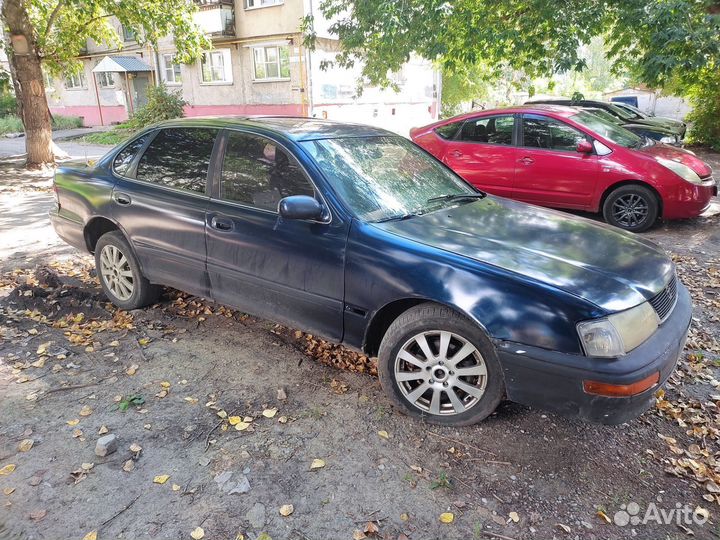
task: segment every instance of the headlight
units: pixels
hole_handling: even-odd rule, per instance
[[[676,144],[677,142],[677,138],[673,136],[665,136],[661,138],[659,142],[661,143],[668,144]]]
[[[577,329],[586,356],[605,357],[617,357],[626,354],[647,340],[658,327],[658,318],[650,303],[646,302],[631,309],[617,313],[604,318],[578,323]]]
[[[694,184],[702,184],[703,181],[700,178],[690,167],[678,162],[659,157],[655,159],[663,166],[672,171],[685,180]]]

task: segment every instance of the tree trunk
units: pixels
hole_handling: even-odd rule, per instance
[[[33,28],[29,19],[23,0],[4,0],[2,4],[2,14],[6,27],[9,44],[8,55],[11,65],[17,97],[20,104],[21,117],[25,130],[26,138],[27,168],[35,168],[54,163],[51,119],[45,92],[40,57]]]

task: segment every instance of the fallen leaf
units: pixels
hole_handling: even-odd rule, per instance
[[[46,354],[48,347],[53,343],[51,341],[47,342],[46,342],[39,345],[36,352],[37,355],[42,355]]]
[[[35,510],[29,514],[29,517],[34,520],[40,520],[44,518],[48,512],[44,509],[38,509],[40,510]]]
[[[181,488],[181,486],[177,484],[172,484],[172,491],[179,491]]]
[[[235,425],[235,429],[239,431],[243,431],[249,428],[250,424],[249,422],[248,422],[241,421],[236,424]]]
[[[134,376],[136,373],[139,368],[139,366],[135,364],[132,364],[126,371],[127,375]]]
[[[513,511],[509,513],[509,517],[514,523],[518,523],[520,519],[520,518],[517,512],[516,512]]]
[[[405,522],[409,520],[409,515],[406,513],[402,513],[400,516],[401,521],[403,521]]]
[[[109,343],[109,345],[112,347],[118,347],[120,345],[119,341],[115,340],[114,340]]]
[[[153,482],[159,484],[164,484],[170,477],[170,475],[158,475],[154,477]]]
[[[418,473],[422,473],[423,469],[422,467],[414,465],[411,465],[410,467],[413,471]]]
[[[367,522],[364,531],[366,534],[373,535],[377,534],[379,531],[379,527],[373,522]]]
[[[93,531],[87,533],[83,538],[83,540],[97,540],[97,530],[93,530]]]
[[[288,419],[286,416],[281,416],[278,418],[278,422],[282,424],[283,424],[287,423]]]
[[[439,520],[443,523],[444,523],[448,524],[453,522],[454,520],[454,514],[449,512],[445,512],[445,513],[440,514]]]
[[[354,530],[353,534],[352,536],[353,540],[361,540],[367,537],[367,536],[363,531],[359,530]]]
[[[130,451],[134,453],[138,453],[142,451],[142,447],[138,444],[136,443],[132,443],[129,448]]]
[[[242,421],[242,418],[239,416],[231,416],[227,418],[230,425],[236,425]],[[220,416],[220,413],[217,414]],[[219,412],[223,412],[225,411],[221,411]]]
[[[281,516],[286,517],[290,515],[294,512],[294,506],[291,504],[286,504],[288,505],[283,505],[280,507],[279,512]]]
[[[267,418],[272,418],[277,414],[278,410],[277,408],[269,408],[271,409],[267,409],[263,410],[262,415]]]
[[[138,344],[141,346],[146,346],[150,343],[150,339],[148,338],[142,338],[138,340]]]
[[[596,513],[596,515],[609,524],[613,522],[611,520],[609,517],[604,511],[600,510],[599,509]]]
[[[162,381],[160,384],[161,387],[167,389],[168,389],[171,387],[171,383],[167,381]]]
[[[191,537],[195,540],[201,540],[205,535],[204,529],[200,527],[196,527],[190,534]]]
[[[30,450],[33,446],[35,442],[31,439],[25,439],[20,442],[18,446],[18,450],[21,452],[26,452]]]
[[[12,494],[15,490],[15,488],[13,487],[7,487],[3,489],[3,493],[6,495],[8,495]]]
[[[11,473],[16,470],[16,465],[14,464],[8,464],[1,468],[0,469],[0,475],[7,475]]]
[[[79,415],[85,417],[91,415],[93,411],[92,408],[87,405],[86,405],[84,406],[83,406],[79,413]]]
[[[188,396],[184,398],[185,401],[193,405],[198,403],[198,398],[196,398]]]
[[[109,432],[108,428],[104,425],[102,425],[98,431],[98,434],[102,435],[107,433]]]
[[[67,424],[68,425],[72,427],[72,426],[76,426],[80,421],[79,419],[73,419],[66,422]]]
[[[320,459],[313,459],[312,464],[311,462],[310,468],[311,470],[325,467],[326,464],[324,460]]]
[[[85,462],[87,463],[81,463],[81,468],[86,471],[88,471],[90,470],[94,467],[94,463]]]
[[[130,472],[134,470],[135,464],[133,460],[129,459],[124,463],[123,467],[122,467],[125,472]]]
[[[77,428],[73,430],[72,436],[75,438],[79,438],[83,436],[83,432],[81,429]]]
[[[565,532],[569,534],[571,532],[571,528],[570,527],[566,525],[561,523],[557,523],[556,526]]]
[[[390,438],[390,436],[388,432],[384,430],[380,430],[379,432],[378,430],[378,434],[381,438],[388,439]]]
[[[217,413],[216,413],[218,417],[223,418],[223,419],[227,417],[227,412],[224,410],[219,410],[221,411],[217,411]]]

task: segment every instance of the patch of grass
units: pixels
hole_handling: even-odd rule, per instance
[[[108,131],[92,133],[85,136],[80,139],[83,142],[92,144],[109,145],[116,145],[124,141],[134,134],[135,131],[126,128],[121,125]]]
[[[430,489],[433,490],[440,488],[451,488],[451,483],[449,478],[445,472],[441,471],[436,479],[432,481],[430,485]]]
[[[4,135],[8,133],[14,133],[23,132],[24,130],[22,122],[17,115],[9,115],[0,117],[0,135]],[[58,116],[53,116],[53,129],[69,129],[82,127],[82,121],[80,117],[66,116]]]

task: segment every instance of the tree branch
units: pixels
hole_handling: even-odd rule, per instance
[[[51,13],[51,14],[46,25],[44,36],[46,39],[55,21],[64,2],[64,0],[59,0],[57,4]]]

